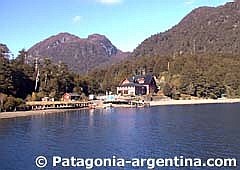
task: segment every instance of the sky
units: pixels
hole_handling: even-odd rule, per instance
[[[1,11],[0,18],[1,22],[0,31],[0,43],[6,44],[14,55],[16,58],[18,51],[24,48],[28,49],[35,44],[53,35],[55,35],[61,32],[68,32],[82,38],[87,38],[87,36],[94,33],[103,34],[118,48],[123,51],[132,51],[144,40],[154,34],[166,31],[181,21],[181,19],[194,9],[194,8],[202,6],[216,6],[224,4],[231,0],[1,0]]]

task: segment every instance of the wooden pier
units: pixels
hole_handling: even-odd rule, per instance
[[[35,101],[31,102],[27,102],[26,105],[30,106],[32,109],[33,110],[37,110],[54,109],[67,109],[82,108],[89,107],[90,104],[92,104],[92,102],[73,101],[67,101],[69,102],[63,101]]]
[[[133,107],[150,107],[150,103],[142,101],[130,101],[129,104]]]

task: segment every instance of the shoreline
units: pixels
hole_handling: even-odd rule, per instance
[[[209,104],[225,104],[240,103],[240,98],[236,99],[203,99],[187,100],[168,100],[156,101],[152,101],[150,102],[150,106],[154,106],[171,105],[192,105]]]
[[[187,105],[191,105],[210,104],[225,104],[240,103],[240,98],[238,99],[217,99],[219,100],[213,99],[205,99],[187,100],[168,100],[152,101],[148,102],[150,103],[150,107],[161,106]],[[71,111],[81,110],[86,109],[90,109],[88,108],[80,108],[76,109],[58,109],[40,110],[25,111],[7,112],[0,112],[0,119],[5,119],[21,117],[29,116],[42,115],[56,113],[61,113]],[[132,106],[130,105],[118,105],[114,104],[113,107],[120,108],[129,108]],[[101,107],[97,107],[97,109],[100,108],[101,110]]]
[[[82,110],[87,108],[79,108],[77,109],[56,109],[42,110],[38,110],[24,111],[8,112],[0,112],[0,120],[3,119],[7,119],[21,117],[31,116],[42,115],[56,113],[62,113],[71,111]]]

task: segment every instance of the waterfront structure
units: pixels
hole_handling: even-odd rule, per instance
[[[158,90],[156,83],[155,77],[153,75],[149,74],[145,75],[134,76],[126,79],[121,82],[120,86],[117,87],[117,94],[125,95],[129,95],[133,96],[138,95],[146,95],[156,93]]]
[[[97,98],[96,97],[94,94],[90,94],[89,96],[89,100],[93,100]]]
[[[80,95],[76,93],[65,93],[62,98],[63,101],[75,101],[80,100]]]
[[[38,110],[55,109],[70,109],[83,108],[90,107],[88,106],[92,104],[92,102],[76,101],[45,101],[47,102],[41,101],[34,101],[30,102],[26,102],[26,105],[32,109],[29,110]]]
[[[48,97],[44,97],[40,100],[47,102],[45,101],[54,101],[56,99]]]

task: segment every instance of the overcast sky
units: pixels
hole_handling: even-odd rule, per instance
[[[27,49],[36,43],[50,36],[63,32],[68,32],[76,35],[82,38],[86,38],[90,34],[97,33],[106,35],[118,48],[124,51],[132,51],[140,43],[145,39],[154,34],[165,31],[178,23],[186,15],[193,9],[200,6],[216,6],[225,4],[228,0],[1,0],[1,12],[0,17],[1,21],[0,32],[0,43],[7,44],[14,55],[23,48]]]

